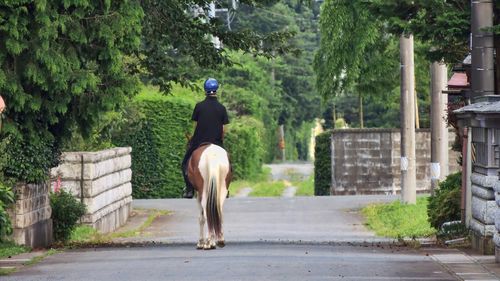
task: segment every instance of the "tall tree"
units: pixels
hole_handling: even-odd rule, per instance
[[[126,62],[126,57],[139,49],[140,41],[141,23],[143,12],[138,1],[41,1],[19,0],[3,2],[0,6],[0,84],[0,92],[7,101],[6,120],[2,131],[11,136],[6,152],[11,154],[11,161],[5,168],[6,174],[20,180],[31,181],[42,181],[47,175],[48,168],[56,162],[58,157],[57,151],[62,139],[70,135],[74,129],[84,132],[88,132],[101,113],[114,108],[127,97],[135,92],[137,81]]]
[[[229,29],[224,19],[217,17],[209,17],[209,5],[213,2],[208,0],[172,0],[164,1],[142,0],[141,5],[146,15],[143,25],[143,42],[141,52],[140,61],[146,72],[146,78],[151,82],[160,86],[162,90],[169,91],[173,81],[187,86],[196,76],[193,70],[197,67],[204,69],[215,69],[219,66],[228,66],[232,65],[228,50],[249,52],[255,55],[270,57],[292,51],[287,44],[288,39],[292,37],[293,33],[285,31],[279,32],[259,32],[249,29],[244,29],[236,31]],[[263,5],[274,1],[272,0],[242,0],[241,4],[256,5]],[[223,43],[220,49],[212,43],[215,36]],[[231,1],[218,3],[223,8],[231,9]]]
[[[361,125],[362,112],[360,104],[363,95],[376,95],[383,92],[389,92],[396,86],[394,78],[397,74],[398,68],[397,55],[394,43],[394,37],[387,33],[383,21],[378,20],[363,6],[361,1],[327,0],[323,5],[320,18],[321,41],[320,46],[315,58],[314,65],[317,78],[317,87],[320,93],[324,98],[341,97],[345,95],[358,95],[358,113],[360,117],[359,125]]]
[[[469,50],[468,44],[470,32],[470,0],[405,0],[401,1],[383,0],[363,0],[365,7],[374,15],[386,22],[391,33],[396,34],[400,34],[406,32],[412,33],[419,40],[427,43],[430,47],[427,51],[427,58],[431,61],[439,61],[443,59],[449,63],[455,63],[463,60]]]

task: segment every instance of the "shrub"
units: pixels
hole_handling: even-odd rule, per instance
[[[14,194],[9,186],[11,185],[6,182],[11,182],[5,179],[3,174],[4,168],[7,165],[9,157],[5,152],[0,155],[0,241],[12,232],[12,227],[9,215],[6,210],[8,206],[14,202]],[[9,139],[5,138],[0,141],[0,152],[4,152],[7,146]]]
[[[86,211],[86,207],[83,203],[78,201],[73,195],[66,191],[62,189],[58,191],[50,194],[50,202],[52,210],[52,214],[54,238],[56,241],[60,241],[64,242],[68,240],[72,232],[76,226],[79,219],[84,215]]]
[[[136,114],[137,119],[130,121],[130,126],[124,126],[121,133],[114,135],[113,142],[119,146],[132,146],[132,182],[134,198],[173,198],[181,195],[184,184],[180,166],[185,153],[187,141],[184,134],[192,129],[190,118],[194,107],[194,102],[174,96],[166,96],[156,92],[142,92],[129,106],[129,112],[137,111],[141,114]]]
[[[458,172],[453,174],[448,175],[444,181],[439,184],[439,188],[436,190],[434,195],[429,197],[428,214],[430,223],[434,228],[439,229],[443,223],[450,221],[460,220],[461,216],[461,173]]]
[[[230,129],[225,137],[224,144],[230,154],[230,158],[233,169],[233,175],[234,179],[248,179],[256,176],[261,172],[261,168],[265,151],[264,150],[262,139],[264,134],[264,127],[261,122],[253,118],[244,116],[234,120],[231,120]]]
[[[57,166],[59,154],[60,154],[58,148],[53,146],[53,140],[46,135],[40,133],[30,139],[22,138],[17,135],[8,135],[9,142],[4,151],[7,158],[5,167],[3,169],[4,174],[8,177],[21,181],[31,183],[38,183],[42,182],[48,178],[48,172],[51,167]]]
[[[14,202],[14,194],[10,188],[0,182],[0,242],[8,235],[12,233],[12,227],[9,215],[6,210],[8,206]]]
[[[181,163],[186,150],[186,141],[185,133],[192,131],[191,113],[197,100],[204,98],[186,90],[176,88],[173,95],[166,96],[161,94],[151,87],[145,87],[140,95],[126,107],[124,116],[130,118],[125,124],[121,124],[121,130],[113,135],[113,143],[118,146],[132,146],[132,182],[134,198],[172,198],[179,197],[184,187],[184,182],[181,171]],[[230,120],[229,131],[225,137],[224,145],[230,154],[233,167],[234,177],[237,179],[254,177],[260,173],[264,155],[263,142],[262,138],[265,134],[263,123],[253,118],[246,116]]]
[[[314,195],[319,196],[330,195],[331,177],[331,131],[326,131],[316,137],[315,155],[314,170]]]

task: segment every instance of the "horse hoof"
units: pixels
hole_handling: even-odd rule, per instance
[[[211,250],[216,249],[216,246],[212,245],[207,245],[209,246],[206,246],[202,249],[207,250]]]
[[[196,248],[197,250],[201,250],[205,248],[204,247],[199,245],[197,245]]]
[[[218,241],[217,244],[217,246],[221,248],[225,247],[225,241]]]

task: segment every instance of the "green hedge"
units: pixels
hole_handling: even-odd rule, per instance
[[[132,182],[134,198],[180,198],[184,184],[180,166],[186,150],[186,143],[185,132],[192,132],[191,114],[195,104],[205,96],[182,89],[177,89],[173,95],[166,96],[159,93],[151,87],[145,87],[124,112],[124,118],[130,119],[120,126],[120,132],[113,135],[113,143],[118,146],[132,146]],[[229,152],[233,167],[234,179],[247,179],[257,176],[261,171],[264,155],[263,137],[265,132],[262,122],[250,117],[231,118],[228,132],[224,141],[225,147]]]
[[[328,131],[321,134],[316,137],[315,155],[314,170],[314,192],[316,196],[330,195],[331,175],[331,133],[332,132]]]
[[[233,168],[233,175],[234,179],[248,179],[257,176],[261,171],[261,169],[265,152],[263,144],[264,128],[263,124],[259,121],[250,117],[241,117],[234,120],[230,120],[229,130],[225,138],[224,143],[226,148],[229,152],[231,161]]]
[[[193,128],[190,120],[194,103],[191,101],[172,96],[165,96],[158,93],[140,94],[130,106],[134,107],[142,116],[139,121],[135,120],[131,124],[131,128],[124,128],[122,133],[113,142],[120,146],[132,146],[132,174],[133,198],[173,198],[181,195],[184,184],[180,166],[186,150],[186,139],[184,134]]]

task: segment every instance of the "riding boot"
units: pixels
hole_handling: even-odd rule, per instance
[[[190,199],[194,197],[194,190],[192,189],[193,188],[185,187],[183,191],[183,198],[185,198]]]

